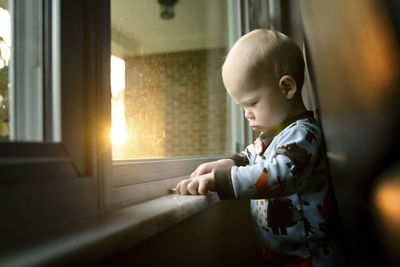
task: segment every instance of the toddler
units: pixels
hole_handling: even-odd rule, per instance
[[[263,263],[273,266],[333,266],[339,257],[334,237],[335,204],[330,186],[324,153],[322,149],[321,131],[313,116],[313,112],[307,112],[302,100],[301,91],[304,79],[304,63],[301,51],[294,41],[283,34],[275,31],[258,29],[246,34],[237,41],[228,54],[222,69],[223,82],[228,93],[245,111],[245,116],[254,131],[261,132],[256,141],[239,154],[234,155],[230,158],[202,164],[191,174],[190,178],[180,182],[177,187],[177,194],[205,194],[209,191],[216,191],[221,199],[234,199],[247,198],[251,199],[251,211],[262,246]]]

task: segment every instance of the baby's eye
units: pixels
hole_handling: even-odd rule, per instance
[[[247,105],[251,107],[254,106],[258,103],[258,102],[259,101],[255,101],[250,103]]]

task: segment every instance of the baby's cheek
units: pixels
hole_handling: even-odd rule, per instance
[[[274,127],[279,122],[278,118],[279,116],[274,115],[276,114],[271,114],[271,111],[267,111],[260,114],[259,121],[264,125],[261,125],[267,128]]]

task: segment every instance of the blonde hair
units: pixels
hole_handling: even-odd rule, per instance
[[[223,73],[228,66],[237,65],[236,59],[239,57],[241,60],[240,68],[252,75],[260,75],[264,77],[254,77],[258,79],[273,78],[273,82],[278,83],[280,78],[285,75],[290,75],[295,79],[298,89],[302,88],[304,80],[304,62],[302,52],[296,43],[287,36],[277,31],[261,29],[257,29],[250,32],[240,38],[234,45],[228,54],[223,67]]]

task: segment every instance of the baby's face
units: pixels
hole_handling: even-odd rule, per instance
[[[225,72],[224,79],[225,86],[230,96],[234,99],[236,103],[244,108],[246,118],[249,122],[250,127],[256,132],[260,131],[267,132],[285,120],[289,112],[289,104],[283,93],[278,87],[274,87],[265,82],[255,81],[246,75],[235,76]]]

